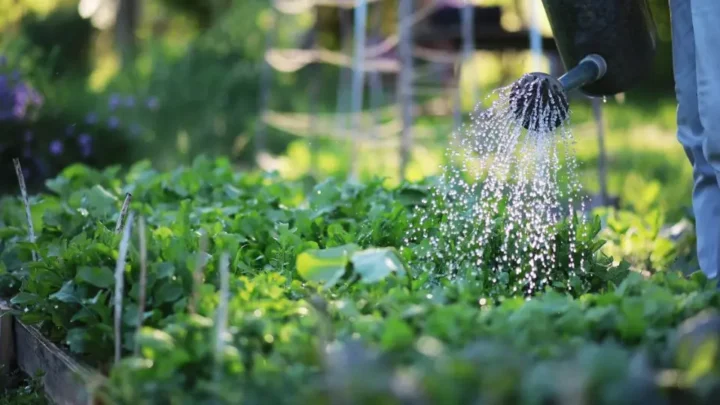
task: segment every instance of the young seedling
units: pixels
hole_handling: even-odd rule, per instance
[[[14,158],[13,161],[21,192],[21,194],[25,208],[28,225],[28,230],[29,240],[31,243],[35,243],[35,236],[32,218],[30,205],[27,193],[27,190],[22,169],[21,164],[18,158]],[[37,253],[33,248],[32,253],[32,257],[33,261],[37,261],[38,257]]]
[[[130,212],[125,223],[122,237],[119,248],[118,258],[116,263],[115,276],[114,318],[115,340],[115,363],[119,362],[121,358],[121,349],[122,345],[121,338],[123,295],[124,285],[124,271],[126,259],[134,213]]]
[[[117,220],[115,229],[115,233],[119,233],[122,229],[123,224],[124,220],[127,215],[128,211],[132,198],[132,194],[126,192],[126,194],[120,214]]]
[[[145,308],[147,281],[147,249],[144,216],[139,218],[138,230],[139,234],[140,254],[140,271],[139,286],[138,313],[138,318],[136,330],[137,334],[142,329]],[[136,340],[134,348],[134,353],[137,357],[139,353],[139,346],[137,340]]]

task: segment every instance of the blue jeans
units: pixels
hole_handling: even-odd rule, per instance
[[[710,278],[717,279],[720,267],[720,0],[670,0],[675,86],[678,105],[677,115],[678,137],[693,168],[694,185],[692,195],[693,212],[696,218],[697,252],[701,270]]]

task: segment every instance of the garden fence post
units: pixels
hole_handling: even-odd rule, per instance
[[[411,156],[412,142],[412,133],[413,97],[412,91],[413,77],[413,55],[412,30],[413,22],[412,18],[413,14],[413,0],[400,0],[398,13],[399,44],[398,48],[401,66],[399,74],[398,89],[399,102],[402,113],[402,128],[400,144],[400,159],[399,176],[401,181],[405,180],[406,170]]]

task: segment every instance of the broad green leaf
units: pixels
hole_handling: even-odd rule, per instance
[[[360,275],[363,282],[368,283],[372,283],[377,282],[387,277],[393,272],[403,276],[406,272],[404,267],[394,248],[379,248],[377,249],[369,249],[353,253],[351,260],[353,266],[354,272]]]
[[[25,241],[21,242],[16,242],[15,246],[19,252],[21,252],[29,258],[32,257],[32,252],[34,251],[38,253],[42,256],[43,251],[37,243],[33,243]]]
[[[239,189],[230,184],[226,184],[222,187],[225,193],[228,197],[232,199],[236,199],[242,196],[243,194],[242,190]]]
[[[706,284],[707,286],[709,280],[706,274],[699,270],[694,272],[688,277],[699,287],[706,287]],[[712,286],[715,287],[717,286]]]
[[[181,297],[183,293],[183,289],[181,285],[177,283],[173,283],[168,281],[163,283],[157,290],[155,294],[155,298],[158,303],[172,302],[177,301]]]
[[[31,205],[31,214],[34,230],[36,234],[41,234],[43,230],[44,226],[44,216],[52,210],[59,208],[59,204],[57,200],[52,198],[44,198],[39,201]]]
[[[23,323],[28,324],[36,324],[40,322],[48,320],[49,316],[44,313],[39,312],[35,311],[32,311],[27,313],[23,313],[20,315],[20,319]]]
[[[84,266],[79,268],[75,280],[87,283],[100,288],[108,288],[115,284],[114,273],[109,267],[96,267]]]
[[[80,303],[80,299],[77,295],[75,290],[73,281],[69,280],[63,284],[63,287],[57,292],[49,296],[51,299],[55,299],[62,302],[69,303]]]
[[[100,185],[96,185],[83,194],[82,205],[94,218],[107,219],[119,212],[117,205],[118,199],[111,193]]]
[[[426,205],[426,200],[428,196],[428,191],[420,186],[406,186],[398,193],[397,198],[400,203],[406,206]]]
[[[137,337],[137,342],[142,348],[143,353],[148,357],[152,359],[158,354],[163,353],[168,353],[174,350],[175,346],[174,339],[166,332],[148,327],[143,327],[140,331]]]
[[[67,193],[70,185],[69,181],[66,177],[61,175],[53,179],[46,180],[45,184],[48,189],[54,192],[59,195],[63,195]]]
[[[137,304],[133,303],[129,303],[124,306],[123,323],[128,326],[136,326],[138,321],[139,314],[138,312],[139,308]],[[147,320],[148,318],[152,316],[153,312],[151,311],[145,311],[143,314],[143,320]]]
[[[22,292],[11,299],[10,303],[17,305],[29,305],[37,303],[41,299],[38,295],[30,293]]]
[[[86,343],[86,338],[88,333],[86,327],[82,327],[78,328],[69,329],[66,338],[66,343],[69,347],[72,352],[77,353],[82,353],[85,351]]]
[[[173,231],[169,228],[164,226],[160,227],[159,227],[153,231],[153,235],[155,238],[166,239],[172,238],[174,235]]]
[[[296,263],[296,267],[298,272],[303,279],[310,281],[325,283],[327,287],[334,285],[344,275],[351,256],[360,247],[354,244],[349,244],[332,248],[319,250],[308,250],[298,255]]]
[[[91,310],[87,308],[82,308],[71,318],[70,322],[81,322],[90,323],[87,321],[94,319],[95,315],[92,310]]]
[[[381,339],[381,343],[384,348],[388,350],[392,350],[398,348],[402,348],[411,345],[414,339],[414,332],[406,322],[401,319],[396,317],[393,317],[384,322],[384,328]]]
[[[196,252],[187,256],[186,264],[186,268],[191,272],[195,271],[198,264],[203,267],[208,265],[208,263],[212,260],[212,256],[206,252]]]
[[[159,263],[154,263],[151,267],[151,273],[155,275],[159,279],[167,278],[172,277],[175,273],[175,267],[173,263],[169,262],[163,262]]]
[[[720,338],[716,335],[705,338],[694,351],[692,358],[687,371],[690,382],[695,382],[702,378],[707,376],[717,369],[718,350],[720,349]]]
[[[9,226],[0,228],[0,239],[8,239],[12,237],[18,236],[22,236],[27,234],[27,231],[24,230],[18,227],[14,227]]]
[[[641,297],[630,297],[622,301],[621,309],[623,316],[620,320],[618,326],[621,336],[626,339],[630,340],[639,339],[645,331],[647,327],[647,322],[645,316],[645,309],[646,305]]]

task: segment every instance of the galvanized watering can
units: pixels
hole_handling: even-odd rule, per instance
[[[546,11],[563,64],[568,72],[566,76],[564,86],[573,85],[589,96],[607,96],[626,91],[641,79],[652,67],[656,50],[656,31],[647,0],[542,0]],[[571,81],[567,78],[588,56],[604,60],[605,66],[599,66],[602,75],[594,77],[586,73]]]
[[[560,56],[567,73],[558,78],[538,72],[528,74],[514,84],[513,91],[517,102],[515,113],[526,128],[537,125],[525,112],[521,112],[521,106],[545,106],[550,98],[567,108],[567,92],[576,89],[587,95],[594,97],[614,95],[632,88],[652,67],[656,50],[656,30],[647,0],[542,0],[546,11]],[[550,126],[557,126],[567,117],[567,111],[563,111]],[[530,86],[541,91],[526,91]]]

